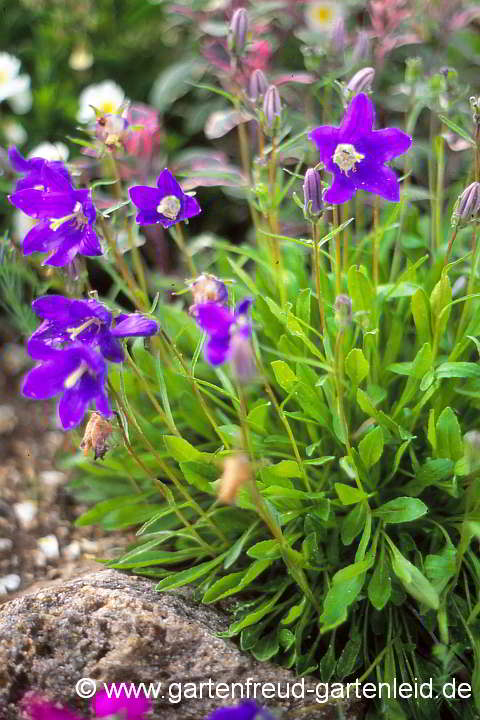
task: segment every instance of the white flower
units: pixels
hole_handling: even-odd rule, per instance
[[[16,210],[13,215],[13,235],[18,241],[22,241],[28,232],[37,224],[38,220],[32,218],[21,211],[20,210]]]
[[[60,161],[64,162],[68,159],[69,153],[69,149],[64,143],[60,142],[51,143],[47,142],[43,142],[37,146],[28,154],[28,158],[39,157],[49,161]]]
[[[14,145],[18,146],[23,145],[26,141],[28,137],[26,131],[22,125],[18,122],[10,118],[3,126],[3,131],[6,139],[8,143]]]
[[[32,104],[32,97],[30,89],[30,77],[26,74],[19,75],[21,63],[19,59],[14,56],[4,52],[0,54],[0,102],[8,99],[13,111],[22,114],[29,111]]]
[[[343,17],[343,12],[340,3],[329,0],[315,1],[311,2],[306,5],[304,14],[306,23],[311,30],[324,33],[329,32],[333,29],[337,21]]]
[[[125,98],[124,90],[111,80],[107,80],[102,83],[95,85],[91,85],[85,88],[80,95],[79,100],[80,107],[76,117],[79,122],[89,122],[96,117],[91,105],[104,114],[117,112]]]

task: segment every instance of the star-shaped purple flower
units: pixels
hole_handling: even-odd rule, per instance
[[[131,200],[139,209],[136,218],[137,223],[141,225],[147,225],[160,223],[165,229],[183,220],[187,219],[200,213],[201,209],[197,201],[192,197],[183,192],[181,187],[169,170],[165,168],[160,174],[157,180],[157,188],[146,186],[135,186],[130,188],[129,192]]]
[[[139,693],[137,698],[132,694],[128,697],[124,687],[121,687],[117,697],[117,693],[111,691],[116,689],[111,686],[108,693],[104,690],[99,692],[92,698],[91,705],[96,717],[101,718],[113,715],[119,713],[124,720],[144,720],[146,713],[152,708],[152,702],[143,694]]]
[[[339,204],[350,200],[359,189],[373,193],[393,202],[398,202],[400,198],[399,184],[395,172],[384,164],[405,152],[411,147],[412,137],[395,127],[381,130],[373,130],[375,119],[375,110],[373,104],[366,94],[360,93],[353,98],[347,109],[340,127],[328,126],[320,126],[309,133],[309,137],[316,145],[320,152],[320,159],[334,178],[332,186],[325,194],[325,201],[335,204]]]
[[[56,266],[68,265],[78,253],[89,256],[97,256],[102,254],[101,246],[93,226],[96,218],[96,212],[91,199],[91,192],[86,189],[77,190],[72,186],[69,178],[46,163],[40,169],[35,187],[31,187],[14,192],[9,198],[10,202],[29,216],[40,220],[26,235],[23,242],[23,251],[25,255],[35,252],[51,252],[50,256],[41,263]],[[38,185],[44,189],[36,189]]]
[[[91,401],[96,402],[96,408],[104,417],[113,415],[105,389],[107,370],[105,362],[101,354],[78,342],[65,349],[58,349],[37,343],[31,352],[32,357],[41,362],[24,377],[22,392],[24,396],[40,400],[47,399],[63,393],[57,408],[62,427],[66,430],[70,430],[81,422]]]
[[[138,313],[117,315],[115,325],[112,329],[112,313],[101,303],[94,299],[84,300],[72,299],[59,295],[47,295],[34,300],[31,307],[43,321],[28,341],[27,350],[34,358],[37,344],[57,347],[62,344],[78,341],[93,348],[97,347],[105,358],[114,362],[123,362],[124,352],[118,338],[145,336],[150,336],[156,333],[158,329],[157,323],[152,319]]]
[[[35,157],[28,159],[24,158],[14,145],[8,151],[8,158],[13,169],[17,172],[26,176],[16,181],[15,192],[22,190],[41,186],[45,189],[44,183],[45,179],[42,175],[42,169],[47,166],[58,172],[69,180],[69,174],[67,169],[61,161],[48,161],[39,157]]]
[[[205,720],[273,720],[272,715],[266,710],[258,706],[257,703],[252,700],[247,700],[236,706],[217,709],[208,716]]]
[[[251,335],[252,327],[247,315],[249,309],[252,303],[252,299],[248,298],[240,302],[233,313],[224,306],[210,302],[197,304],[195,308],[195,317],[199,325],[209,336],[205,349],[205,355],[207,362],[214,366],[220,365],[229,359],[239,341],[248,341]]]

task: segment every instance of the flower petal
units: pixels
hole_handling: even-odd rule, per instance
[[[320,158],[323,163],[326,163],[330,161],[338,144],[338,139],[339,129],[331,126],[320,126],[310,132],[308,136],[311,141],[315,143],[320,153]]]
[[[64,390],[64,382],[67,377],[78,368],[80,360],[77,353],[71,351],[67,352],[50,348],[47,351],[45,347],[44,355],[45,359],[44,363],[32,369],[25,377],[22,388],[22,395],[36,399],[46,399],[54,396]]]
[[[74,387],[66,389],[58,405],[58,414],[64,429],[68,430],[78,425],[82,420],[90,402],[94,399],[97,393],[97,381],[86,371]]]
[[[355,144],[355,140],[371,132],[372,130],[375,118],[375,110],[372,102],[366,94],[360,93],[353,98],[347,109],[338,133],[338,139],[340,143],[348,143]]]
[[[170,195],[174,195],[180,199],[184,194],[181,187],[168,168],[165,168],[160,174],[157,180],[157,186],[161,192],[161,197]]]
[[[65,708],[58,708],[50,703],[37,698],[30,698],[24,702],[24,706],[29,718],[32,720],[82,720],[82,718],[78,715]]]
[[[12,167],[16,172],[23,173],[30,172],[31,168],[29,161],[25,159],[15,146],[11,146],[8,151],[8,158],[10,163]]]
[[[44,192],[40,190],[30,189],[26,189],[13,193],[9,198],[10,202],[16,207],[31,217],[44,219],[61,218],[72,213],[75,203],[73,194],[53,192]]]
[[[215,366],[223,364],[226,360],[230,349],[229,345],[230,339],[228,336],[219,336],[221,337],[212,336],[206,344],[204,354],[208,363]]]
[[[99,256],[104,254],[98,237],[94,229],[89,224],[83,228],[81,241],[78,252],[83,255],[88,256]]]
[[[155,210],[159,203],[162,197],[162,193],[158,189],[147,186],[134,186],[129,189],[129,195],[132,202],[141,210]]]
[[[104,330],[97,335],[98,347],[105,358],[113,362],[123,362],[124,358],[124,351],[119,341],[107,330]]]
[[[155,209],[153,210],[141,210],[137,213],[136,218],[137,224],[142,225],[149,225],[161,223],[163,224],[164,220],[164,216],[159,214]],[[171,225],[176,221],[170,221]]]
[[[406,133],[396,128],[386,128],[386,129],[374,131],[357,142],[356,149],[366,156],[367,161],[371,159],[380,164],[382,164],[406,152],[410,147],[412,143],[412,138]]]
[[[365,161],[358,165],[357,170],[352,177],[357,189],[361,189],[378,195],[392,202],[398,202],[400,199],[400,187],[395,173],[391,168],[373,163],[368,163]]]
[[[68,324],[70,320],[72,301],[64,296],[52,294],[50,295],[41,296],[32,302],[32,308],[38,317],[52,320],[63,325]]]
[[[241,315],[246,315],[248,312],[250,308],[253,303],[253,299],[249,297],[247,297],[238,303],[236,308],[235,311],[235,316],[237,317]]]
[[[140,314],[132,314],[122,320],[111,330],[111,334],[117,337],[140,336],[150,336],[156,333],[158,329],[157,323],[152,319]]]
[[[188,218],[192,217],[201,213],[201,208],[199,204],[195,198],[187,195],[184,195],[184,203],[182,203],[182,209],[180,213],[175,222]]]
[[[211,302],[196,305],[196,319],[201,328],[206,331],[209,335],[228,336],[230,327],[235,320],[234,316],[229,310],[222,306]]]
[[[34,252],[49,252],[56,244],[57,240],[54,232],[49,226],[48,222],[39,222],[28,232],[23,241],[23,246],[22,246],[24,255],[28,255]]]
[[[72,261],[78,253],[81,240],[81,235],[79,230],[75,230],[67,237],[60,235],[60,231],[57,231],[58,241],[56,251],[41,263],[43,265],[50,265],[59,267],[64,266],[72,262]]]
[[[92,708],[98,718],[104,717],[119,713],[128,720],[142,720],[144,716],[151,708],[152,704],[150,700],[144,696],[136,697],[132,696],[128,698],[123,693],[120,697],[116,697],[114,692],[110,692],[110,698],[106,691],[101,691],[96,694],[92,701]]]
[[[340,204],[349,200],[352,198],[356,191],[356,186],[351,175],[349,176],[344,175],[342,171],[334,174],[334,180],[332,185],[325,193],[324,197],[327,202],[335,204]]]

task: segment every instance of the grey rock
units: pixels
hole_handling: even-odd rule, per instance
[[[72,581],[52,584],[33,594],[21,595],[0,607],[0,720],[19,720],[21,714],[19,702],[25,693],[32,691],[88,715],[88,701],[79,699],[74,688],[81,678],[92,678],[100,688],[102,683],[162,683],[163,698],[158,699],[152,717],[159,720],[200,720],[215,708],[234,703],[229,697],[211,698],[219,684],[245,683],[282,683],[282,695],[288,685],[299,681],[292,672],[268,663],[261,663],[242,651],[231,641],[216,636],[228,626],[228,615],[218,609],[196,603],[189,590],[158,594],[150,580],[109,570],[83,575]],[[357,700],[343,700],[322,704],[315,703],[315,679],[305,679],[308,700],[271,698],[260,702],[278,713],[282,720],[360,720],[364,714],[364,704]],[[177,703],[180,682],[185,693],[186,683],[197,696]],[[199,699],[200,683],[208,683],[211,678],[211,691],[204,685],[203,699]]]

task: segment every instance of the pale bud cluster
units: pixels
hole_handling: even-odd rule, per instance
[[[248,15],[245,8],[239,8],[234,13],[230,25],[228,37],[228,46],[231,53],[236,56],[239,57],[244,54],[248,32]]]

